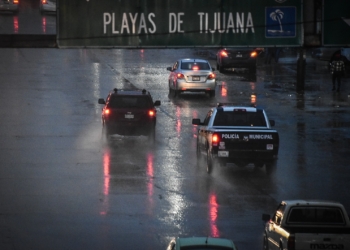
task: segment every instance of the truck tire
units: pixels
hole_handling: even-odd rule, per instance
[[[268,241],[266,236],[264,236],[263,243],[263,250],[269,250]]]
[[[210,149],[207,149],[206,164],[206,169],[208,174],[211,174],[215,165],[214,160],[210,151],[208,150]]]
[[[276,160],[273,160],[269,161],[265,163],[266,171],[267,174],[270,174],[274,172],[276,168],[277,164]]]

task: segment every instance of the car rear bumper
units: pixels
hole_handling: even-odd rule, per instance
[[[235,68],[235,67],[239,68],[248,67],[252,67],[256,66],[256,59],[239,60],[235,60],[228,58],[221,58],[221,62],[219,63],[220,67],[230,67]]]
[[[127,122],[117,122],[119,123],[113,122],[106,122],[105,125],[106,132],[109,134],[130,135],[148,135],[153,132],[154,132],[155,127],[155,123],[144,123],[141,127],[140,123],[136,124],[131,123]]]
[[[215,90],[216,86],[216,81],[214,80],[209,80],[211,81],[201,82],[194,82],[178,81],[177,84],[177,90],[184,91],[210,91]]]
[[[236,150],[234,151],[230,150],[232,151],[228,151],[227,150],[228,154],[227,156],[222,156],[226,154],[221,154],[220,151],[215,153],[214,156],[216,158],[221,162],[226,163],[231,162],[233,163],[237,161],[241,161],[243,160],[248,162],[265,161],[269,161],[277,159],[278,151],[276,150],[267,151],[265,150]]]

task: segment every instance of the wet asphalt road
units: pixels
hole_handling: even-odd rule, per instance
[[[48,13],[40,13],[39,6],[40,0],[19,0],[19,9],[18,13],[14,13],[4,11],[0,13],[0,35],[6,34],[7,35],[18,34],[25,35],[23,34],[38,35],[49,35],[56,34],[56,14]]]
[[[49,49],[0,49],[0,110],[1,114],[0,137],[0,249],[164,249],[172,236],[209,236],[231,238],[240,249],[261,249],[263,226],[260,214],[272,212],[282,199],[328,199],[340,201],[350,210],[349,180],[350,104],[350,78],[345,79],[341,93],[332,93],[330,79],[325,63],[307,58],[305,93],[296,94],[296,56],[287,50],[278,64],[264,65],[260,59],[256,79],[243,73],[227,72],[223,74],[217,72],[218,86],[215,99],[202,94],[184,94],[175,99],[168,96],[166,68],[179,58],[192,56],[208,58],[216,68],[211,54],[204,50],[190,49],[167,50]],[[207,175],[204,166],[197,166],[195,154],[196,128],[190,124],[193,117],[203,118],[209,109],[218,102],[228,102],[244,106],[254,104],[265,109],[271,119],[275,119],[281,142],[277,168],[270,174],[263,168],[227,166]],[[100,116],[102,107],[97,102],[97,98],[104,97],[113,88],[145,88],[151,92],[155,100],[161,100],[162,104],[158,110],[156,134],[156,144],[151,147],[144,137],[112,138],[110,144],[103,142]]]

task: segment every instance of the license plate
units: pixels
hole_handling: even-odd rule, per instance
[[[229,152],[227,151],[218,151],[218,157],[228,157],[229,156]]]
[[[195,81],[200,81],[200,76],[192,76],[192,80]]]
[[[241,59],[242,55],[243,54],[237,54],[236,57],[240,57]]]
[[[134,117],[134,115],[132,114],[125,114],[125,118],[128,119],[133,119]]]
[[[266,147],[267,150],[273,150],[273,144],[267,144]]]

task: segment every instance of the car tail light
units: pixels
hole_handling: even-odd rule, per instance
[[[178,73],[177,76],[178,79],[184,79],[184,75],[182,73]]]
[[[256,51],[252,51],[254,52],[251,52],[250,57],[257,57],[257,55],[258,55]]]
[[[289,235],[287,245],[287,249],[290,250],[295,250],[295,236],[293,235]]]
[[[223,57],[228,57],[228,53],[225,51],[223,51],[219,54]]]
[[[19,4],[19,0],[14,0],[13,3],[15,4]]]
[[[220,141],[219,136],[218,134],[213,134],[212,137],[212,146],[217,146],[219,142]]]
[[[207,78],[210,79],[215,79],[216,77],[217,76],[213,73],[210,73]]]
[[[156,112],[153,110],[149,110],[148,115],[151,117],[155,117],[156,116]]]
[[[48,4],[47,0],[42,0],[42,4]]]
[[[110,110],[111,109],[105,109],[104,112],[105,115],[109,115],[111,113]]]

